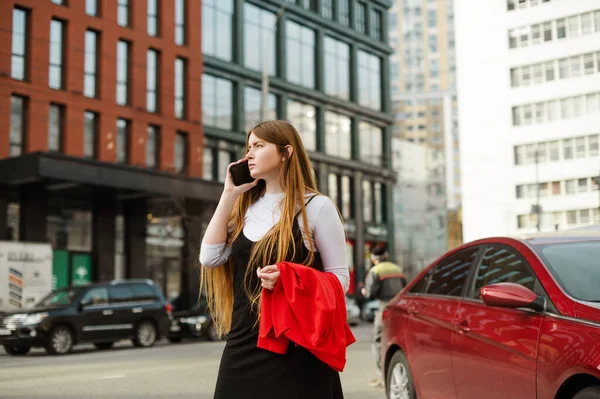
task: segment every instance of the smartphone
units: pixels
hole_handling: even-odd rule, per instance
[[[243,184],[250,183],[254,181],[250,173],[250,170],[248,166],[248,161],[244,161],[230,167],[230,170],[232,177],[233,182],[236,187]]]

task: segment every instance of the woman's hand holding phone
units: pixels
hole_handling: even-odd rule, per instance
[[[241,167],[241,164],[248,161],[247,157],[239,160],[228,165],[227,172],[227,176],[224,185],[224,192],[230,193],[236,197],[248,191],[257,185],[259,179],[254,179],[254,181],[247,183],[243,183],[239,185],[235,185],[233,177],[231,168],[240,165],[238,168]]]

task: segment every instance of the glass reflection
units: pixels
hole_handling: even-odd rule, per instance
[[[305,148],[309,151],[316,151],[317,132],[316,125],[316,114],[314,106],[295,101],[289,100],[287,108],[287,116],[290,123],[294,126],[301,136]]]
[[[218,128],[232,130],[233,95],[233,83],[225,79],[215,77],[211,75],[204,74],[202,80],[202,99],[203,123],[208,126],[213,126]]]

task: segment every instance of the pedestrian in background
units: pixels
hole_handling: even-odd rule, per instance
[[[280,277],[277,263],[284,261],[305,265],[337,276],[345,294],[349,285],[349,272],[346,259],[346,245],[344,228],[338,209],[331,199],[318,192],[311,163],[297,130],[286,121],[267,121],[256,126],[248,133],[245,158],[229,165],[222,196],[205,233],[200,249],[201,277],[201,290],[205,290],[218,332],[227,335],[227,342],[222,356],[214,398],[219,399],[257,398],[264,399],[294,398],[301,399],[341,399],[343,396],[339,373],[324,363],[303,347],[292,343],[283,356],[257,347],[261,288],[272,290]],[[247,160],[253,182],[234,186],[230,168]]]
[[[406,280],[402,270],[399,266],[389,261],[389,255],[387,250],[382,246],[378,246],[373,249],[370,258],[373,265],[370,269],[365,280],[365,286],[362,291],[367,300],[379,300],[380,304],[374,316],[371,346],[376,366],[377,373],[377,377],[372,380],[369,385],[376,387],[384,387],[384,378],[381,367],[381,356],[382,312],[392,298],[394,298],[406,285]]]

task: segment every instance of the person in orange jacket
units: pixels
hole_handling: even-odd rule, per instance
[[[245,397],[267,399],[283,398],[342,399],[343,395],[339,372],[297,342],[290,341],[284,354],[258,347],[259,325],[261,317],[261,292],[277,288],[280,272],[277,264],[285,261],[307,266],[321,272],[323,276],[335,276],[344,294],[348,290],[349,280],[345,233],[339,212],[332,200],[318,192],[312,166],[299,134],[290,123],[283,121],[265,121],[256,126],[248,133],[244,158],[229,165],[223,192],[220,201],[204,235],[200,250],[201,276],[201,290],[206,292],[209,305],[219,333],[228,337],[222,356],[214,395],[214,399],[224,399]],[[238,169],[247,162],[252,181],[235,185],[230,168]],[[314,295],[314,301],[323,300]]]

